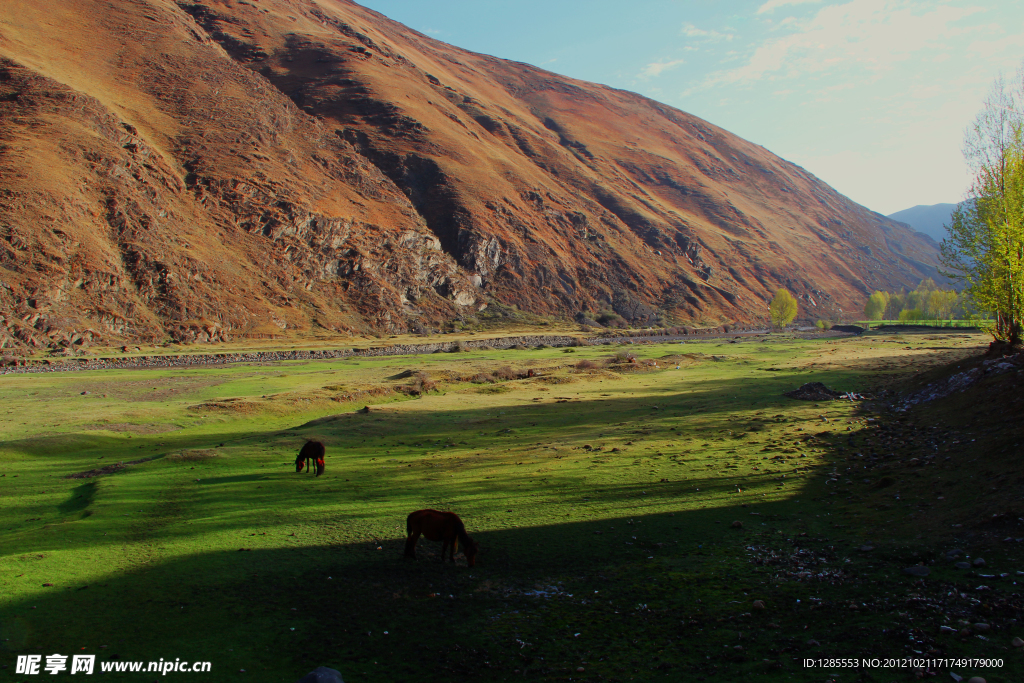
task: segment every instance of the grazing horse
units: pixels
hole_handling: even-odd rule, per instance
[[[312,461],[315,467],[317,477],[324,473],[325,467],[324,459],[326,450],[324,444],[318,441],[307,441],[302,448],[296,460],[296,472],[302,472],[304,464],[308,473],[310,466],[310,461]]]
[[[430,540],[442,542],[441,559],[443,564],[447,550],[450,559],[454,564],[454,553],[459,550],[460,542],[469,567],[473,567],[480,544],[472,540],[466,532],[464,524],[454,512],[425,509],[410,513],[407,518],[407,539],[405,549],[405,556],[415,559],[415,546],[421,534]]]

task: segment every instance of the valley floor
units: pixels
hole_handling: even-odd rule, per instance
[[[1022,680],[1021,626],[1024,530],[1020,523],[1019,405],[1002,396],[1019,396],[1020,370],[983,365],[983,336],[946,330],[917,334],[876,332],[853,338],[798,339],[788,336],[380,357],[0,376],[0,660],[5,680],[36,680],[13,674],[18,655],[94,654],[98,662],[209,661],[211,674],[168,673],[171,678],[290,682],[322,664],[340,670],[347,681],[667,680],[894,681],[939,675],[982,676],[989,682]],[[421,539],[417,562],[402,558],[405,515],[427,507],[457,511],[482,549],[476,566],[441,564],[438,545]],[[983,377],[970,391],[903,409],[905,395],[974,366]],[[294,458],[307,437],[327,444],[326,475],[296,474]],[[798,401],[783,394],[815,380],[856,397],[827,401]],[[153,680],[153,674],[118,673],[114,680]],[[64,671],[47,680],[78,680]]]

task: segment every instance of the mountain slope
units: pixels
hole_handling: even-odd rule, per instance
[[[859,304],[872,289],[899,289],[935,273],[935,245],[909,229],[849,201],[803,170],[700,119],[639,96],[451,47],[344,0],[103,0],[9,0],[0,7],[0,290],[6,344],[66,345],[85,330],[102,337],[206,339],[232,334],[269,335],[283,328],[395,332],[471,313],[492,299],[549,315],[610,308],[641,319],[656,307],[682,319],[761,319],[774,289],[784,285],[797,294],[808,317]]]
[[[917,231],[926,234],[937,242],[941,242],[946,236],[945,226],[949,224],[951,215],[957,204],[944,203],[932,205],[918,205],[911,208],[899,211],[889,215],[890,219],[904,223],[908,225]]]

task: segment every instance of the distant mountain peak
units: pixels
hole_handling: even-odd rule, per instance
[[[943,203],[930,205],[917,205],[911,208],[899,211],[889,215],[889,218],[909,225],[915,230],[929,236],[937,242],[941,242],[946,236],[945,226],[950,223],[952,213],[959,204],[953,204]]]

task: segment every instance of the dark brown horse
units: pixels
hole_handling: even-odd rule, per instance
[[[311,460],[315,467],[317,477],[324,473],[325,467],[324,459],[326,450],[324,444],[318,441],[306,441],[296,460],[296,472],[301,472],[305,464],[307,474],[309,471]]]
[[[443,564],[447,550],[450,559],[454,564],[454,553],[458,551],[460,543],[469,567],[474,567],[479,545],[466,532],[464,524],[454,512],[425,509],[410,513],[407,518],[407,539],[405,549],[405,556],[415,559],[415,547],[421,534],[430,540],[442,542],[441,559]]]

